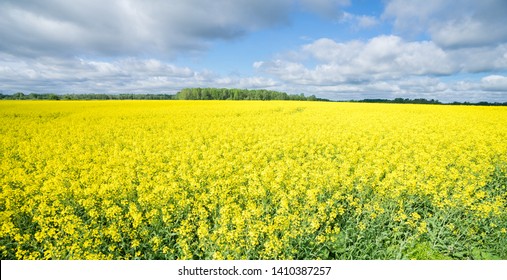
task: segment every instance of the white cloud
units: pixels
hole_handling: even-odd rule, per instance
[[[446,50],[450,58],[460,71],[472,73],[498,71],[502,71],[507,69],[507,43],[506,43],[496,45],[479,47],[454,49]]]
[[[360,49],[363,47],[364,43],[357,41],[350,41],[346,43],[339,43],[331,39],[327,38],[322,38],[314,41],[313,43],[302,46],[302,51],[307,54],[309,54],[319,61],[322,62],[334,62],[338,63],[349,62],[353,58],[359,55]]]
[[[272,79],[264,77],[232,77],[223,77],[216,80],[211,86],[215,87],[236,88],[248,88],[250,89],[255,88],[259,88],[266,89],[280,87],[281,84]]]
[[[345,81],[356,81],[390,79],[414,76],[430,76],[451,75],[461,73],[476,73],[496,71],[503,71],[507,69],[507,44],[503,44],[493,47],[484,47],[453,49],[444,49],[430,41],[406,41],[397,36],[387,36],[383,35],[372,38],[367,41],[359,41],[337,42],[328,38],[322,38],[301,47],[298,51],[294,52],[285,60],[280,59],[266,62],[258,62],[253,66],[262,71],[277,76],[283,80],[296,82],[300,84],[330,82],[341,83]]]
[[[403,98],[409,98],[414,99],[418,98],[435,99],[444,102],[464,101],[473,102],[487,101],[494,102],[505,102],[507,99],[507,91],[492,91],[482,89],[483,82],[474,80],[468,81],[453,81],[443,82],[439,78],[417,77],[411,77],[406,79],[379,81],[366,81],[362,83],[352,83],[348,82],[334,85],[286,85],[283,89],[294,93],[305,92],[309,92],[323,98],[327,98],[333,100],[358,100],[370,98],[375,99],[382,98],[386,99]]]
[[[265,88],[278,87],[279,83],[270,78],[262,77],[224,77],[207,70],[196,71],[187,67],[181,67],[153,59],[142,59],[128,58],[111,61],[102,61],[83,59],[42,58],[19,61],[12,56],[0,55],[0,83],[4,92],[14,92],[18,91],[35,92],[80,93],[92,92],[107,93],[138,92],[142,93],[149,92],[174,93],[183,87],[217,87]],[[23,81],[22,85],[18,81]]]
[[[453,48],[482,46],[500,43],[507,42],[507,16],[507,1],[501,0],[484,0],[480,1],[472,0],[461,0],[453,1],[431,0],[424,1],[412,0],[392,0],[387,3],[383,16],[386,19],[394,18],[394,25],[397,30],[405,34],[426,33],[431,37],[434,42],[441,46]]]
[[[282,59],[255,62],[254,66],[259,72],[269,75],[285,83],[287,89],[293,92],[303,91],[310,92],[333,99],[392,98],[396,97],[438,99],[445,102],[456,101],[480,101],[487,100],[504,102],[507,98],[505,76],[489,76],[481,80],[458,80],[444,83],[440,78],[467,73],[474,75],[507,70],[507,44],[501,44],[495,47],[483,47],[452,49],[444,49],[430,41],[407,41],[397,36],[386,36],[382,35],[363,41],[356,40],[340,42],[327,38],[322,38],[300,47],[297,51],[293,51]]]
[[[432,98],[448,101],[506,100],[507,42],[507,1],[499,0],[475,1],[471,0],[443,1],[389,0],[382,17],[346,13],[342,9],[350,4],[350,0],[219,0],[215,1],[193,0],[182,1],[86,0],[67,1],[61,0],[1,0],[0,8],[0,92],[107,92],[153,92],[172,93],[184,87],[216,87],[269,88],[295,93],[303,92],[333,99],[391,98],[399,97]],[[328,38],[313,40],[307,38],[307,44],[299,48],[253,64],[256,75],[248,77],[230,75],[224,76],[209,70],[186,67],[166,62],[183,54],[203,52],[218,40],[234,40],[257,30],[290,24],[291,15],[296,9],[350,24],[355,31],[379,25],[381,20],[391,20],[399,36],[381,35],[362,40],[339,41]],[[446,81],[442,77],[457,75],[475,75],[476,79]],[[417,41],[421,34],[429,35],[427,40]]]
[[[481,81],[481,86],[483,90],[490,91],[498,91],[503,92],[507,94],[507,76],[495,75],[490,75],[490,76],[483,77]]]
[[[372,27],[378,25],[380,22],[378,18],[374,16],[362,15],[357,15],[345,12],[343,12],[339,21],[348,23],[352,25],[352,29],[363,29]]]
[[[358,26],[362,28],[368,28],[379,24],[379,20],[375,17],[371,16],[361,15],[357,17],[358,22]]]
[[[173,54],[187,50],[201,50],[206,48],[211,41],[218,39],[233,39],[251,31],[287,23],[293,0],[260,0],[256,1],[244,0],[230,1],[226,0],[210,1],[197,0],[181,1],[159,1],[155,0],[137,1],[132,0],[114,1],[84,0],[71,1],[57,0],[39,1],[35,0],[15,1],[7,0],[0,2],[0,51],[28,56],[50,55],[54,56],[83,54],[92,55],[134,55],[146,53]]]
[[[300,57],[310,57],[316,60],[318,64],[314,67],[310,68],[300,61],[289,61],[277,60],[269,62],[258,62],[254,65],[260,70],[275,76],[285,81],[298,84],[331,85],[346,82],[356,82],[389,79],[396,79],[404,76],[419,75],[438,75],[451,74],[454,70],[446,53],[431,42],[405,42],[400,37],[392,36],[380,36],[371,39],[367,42],[353,41],[342,43],[326,38],[317,40],[310,44],[302,46]]]
[[[231,40],[260,29],[289,24],[290,13],[297,8],[327,17],[334,17],[340,13],[341,7],[348,4],[349,0],[237,0],[233,1],[225,0],[208,1],[204,0],[169,0],[165,1],[153,0],[138,1],[132,0],[112,1],[90,0],[47,0],[42,2],[38,0],[2,0],[0,6],[0,52],[32,57],[45,55],[62,56],[88,55],[93,56],[130,56],[151,54],[169,56],[175,56],[183,52],[200,52],[205,50],[216,40]]]

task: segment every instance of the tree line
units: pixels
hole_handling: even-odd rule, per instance
[[[306,97],[303,93],[296,95],[288,94],[284,92],[274,91],[261,89],[259,90],[216,88],[185,88],[174,95],[168,94],[100,94],[96,93],[80,94],[65,94],[61,95],[52,93],[47,93],[41,94],[35,93],[25,94],[20,92],[10,95],[0,94],[0,99],[19,100],[175,100],[263,100],[288,100],[311,101],[329,101],[325,99],[318,98],[314,95]]]
[[[34,93],[26,94],[19,92],[10,95],[0,93],[0,99],[11,100],[288,100],[311,101],[331,101],[327,99],[318,98],[314,95],[306,96],[303,93],[299,94],[288,94],[284,92],[261,89],[256,90],[240,89],[216,88],[185,88],[175,94],[135,94],[131,93],[113,94],[102,94],[98,93],[76,94]],[[484,101],[480,102],[460,102],[444,103],[434,99],[415,98],[417,99],[400,98],[394,99],[373,99],[351,100],[344,102],[375,103],[414,104],[427,104],[468,105],[491,106],[507,106],[507,102],[488,102]]]
[[[76,94],[66,94],[42,93],[44,94],[34,93],[26,94],[20,92],[10,95],[0,94],[0,99],[17,100],[170,100],[174,99],[175,95],[165,94],[102,94],[98,93]]]
[[[453,105],[466,105],[489,106],[507,106],[507,102],[500,103],[498,102],[488,102],[484,101],[478,102],[458,102],[444,103],[434,99],[430,99],[430,100],[422,98],[413,99],[403,98],[396,98],[394,99],[370,99],[356,100],[352,100],[349,102],[372,103],[380,103],[403,104],[435,104],[440,105],[438,104]]]
[[[176,94],[175,99],[184,100],[288,100],[311,101],[328,101],[330,100],[318,98],[314,95],[306,97],[303,93],[299,94],[288,94],[284,92],[261,89],[256,90],[240,89],[216,88],[184,88]]]

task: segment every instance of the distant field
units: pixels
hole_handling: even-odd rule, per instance
[[[268,101],[0,101],[0,250],[3,259],[507,259],[507,107],[482,107]]]

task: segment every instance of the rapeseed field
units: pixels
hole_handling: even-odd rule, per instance
[[[0,106],[0,248],[2,259],[507,259],[507,107],[407,105],[316,102],[258,101],[1,101]]]

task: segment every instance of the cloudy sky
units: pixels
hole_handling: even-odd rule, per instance
[[[143,1],[129,0],[0,0],[0,93],[8,94],[16,92],[59,93],[174,93],[185,87],[264,88],[340,100],[371,98],[434,98],[443,101],[507,101],[507,0],[378,0],[147,0]]]

